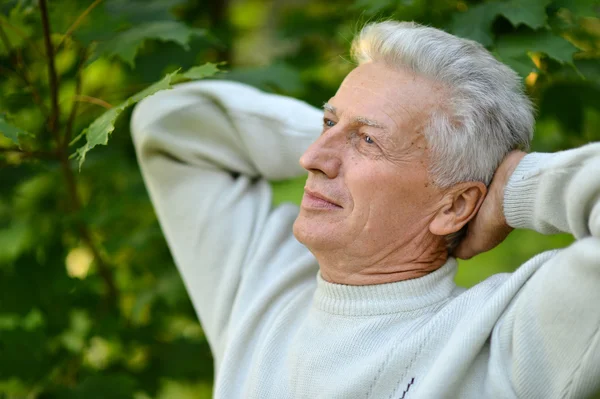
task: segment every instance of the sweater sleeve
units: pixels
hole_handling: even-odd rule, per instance
[[[600,388],[600,142],[576,149],[552,154],[533,153],[524,157],[511,177],[505,191],[504,210],[508,223],[513,227],[534,229],[542,233],[569,232],[577,239],[572,245],[549,256],[545,254],[539,257],[546,260],[525,284],[496,327],[492,337],[492,356],[500,358],[517,396],[527,398],[586,398]]]
[[[290,226],[298,212],[294,206],[291,212],[279,212],[277,224],[272,222],[271,191],[267,179],[284,179],[299,176],[306,172],[298,164],[299,157],[320,132],[322,112],[302,102],[282,96],[267,94],[242,84],[222,81],[200,81],[180,85],[173,89],[160,92],[144,100],[135,108],[130,125],[138,159],[144,180],[172,255],[182,277],[216,358],[223,352],[235,300],[240,302],[239,289],[246,277],[249,263],[259,268],[269,261],[267,246],[280,247],[285,240],[293,240]],[[279,231],[264,231],[276,225]]]

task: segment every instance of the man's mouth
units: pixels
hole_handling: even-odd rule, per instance
[[[307,188],[305,188],[301,206],[304,208],[317,209],[342,209],[342,206],[339,205],[331,199],[317,191],[313,191]]]

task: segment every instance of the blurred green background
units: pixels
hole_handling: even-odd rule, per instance
[[[245,82],[272,92],[298,97],[318,107],[331,97],[352,66],[347,53],[352,36],[364,22],[386,18],[413,20],[479,41],[520,74],[539,111],[533,150],[556,151],[600,140],[600,4],[590,0],[503,0],[481,1],[433,0],[224,0],[207,2],[195,0],[2,0],[0,10],[0,398],[209,398],[212,391],[213,367],[210,350],[165,243],[140,176],[128,129],[127,98],[173,71],[205,65],[186,75],[177,75],[172,81],[212,75],[216,63],[222,71],[216,77]],[[499,248],[460,264],[457,282],[469,287],[495,273],[509,272],[537,252],[570,244],[571,238],[563,235],[548,237],[527,231],[515,231]],[[300,201],[303,181],[274,182],[275,202]],[[83,130],[101,115],[104,119]]]

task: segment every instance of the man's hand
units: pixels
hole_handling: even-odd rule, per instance
[[[507,223],[504,214],[503,208],[504,192],[507,182],[519,163],[526,153],[521,151],[511,151],[504,159],[498,168],[495,173],[487,194],[476,216],[469,222],[467,234],[456,249],[453,255],[459,258],[468,259],[480,253],[485,252],[493,248],[502,242],[513,229]]]

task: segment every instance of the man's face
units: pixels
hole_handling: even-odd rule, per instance
[[[441,193],[430,181],[428,175],[428,154],[427,145],[422,133],[443,92],[440,87],[427,79],[402,70],[395,70],[378,63],[366,63],[354,69],[345,79],[334,97],[325,104],[323,133],[307,150],[300,159],[301,165],[309,171],[299,215],[294,225],[294,235],[312,251],[343,250],[345,254],[367,258],[377,262],[421,234],[427,234],[428,226],[433,214],[437,211]]]

